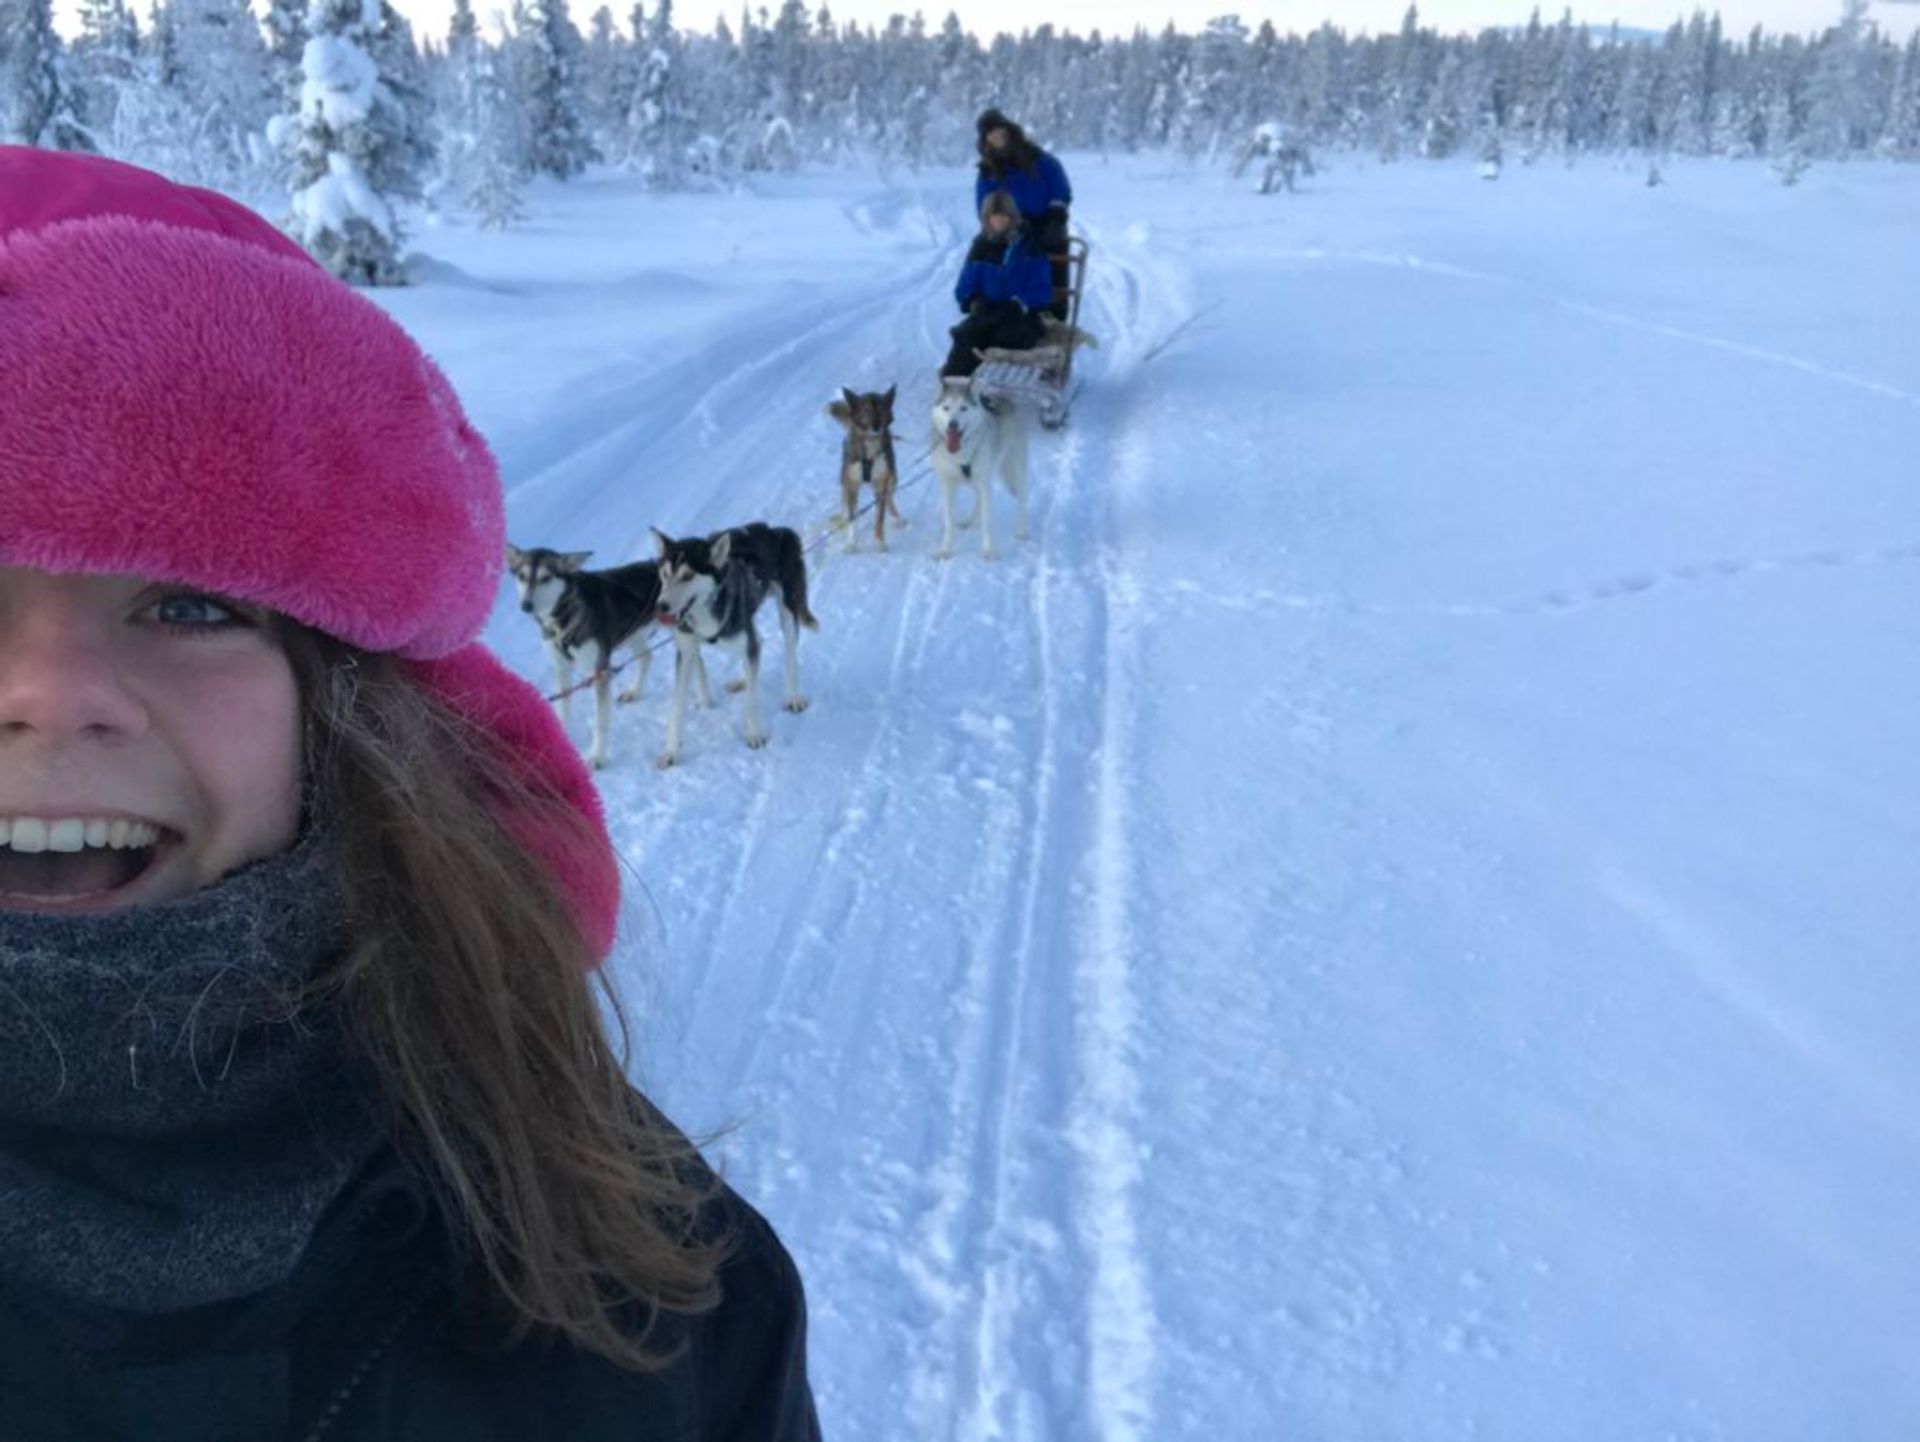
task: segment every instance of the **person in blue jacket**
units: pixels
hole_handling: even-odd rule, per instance
[[[975,349],[991,346],[1022,350],[1038,343],[1043,333],[1041,314],[1051,304],[1053,289],[1049,258],[1033,246],[1011,194],[998,189],[987,194],[981,206],[981,231],[971,245],[954,291],[965,318],[951,329],[953,344],[941,374],[951,377],[970,376],[980,363]]]
[[[1012,196],[1035,248],[1052,258],[1053,314],[1066,320],[1067,261],[1069,210],[1074,198],[1065,169],[1056,157],[1032,143],[1022,128],[996,109],[987,109],[977,118],[977,130],[980,156],[975,193],[976,211],[992,191],[1004,190]]]

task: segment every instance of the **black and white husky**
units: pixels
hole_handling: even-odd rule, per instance
[[[809,705],[798,684],[797,648],[799,627],[818,628],[808,606],[806,564],[800,539],[793,530],[755,522],[704,538],[676,539],[654,530],[660,558],[660,618],[673,627],[676,644],[675,688],[665,747],[657,762],[662,768],[674,765],[679,756],[682,720],[689,679],[701,665],[701,646],[712,643],[736,649],[742,654],[746,717],[745,739],[750,748],[764,747],[768,738],[760,713],[758,679],[761,645],[753,618],[770,591],[777,599],[785,642],[786,710],[799,713]]]
[[[573,667],[577,659],[590,667],[596,704],[589,763],[596,768],[606,765],[610,709],[611,672],[617,649],[627,647],[637,668],[633,680],[617,699],[624,703],[638,699],[651,665],[650,629],[660,612],[661,578],[659,565],[651,560],[594,572],[582,568],[591,551],[566,552],[507,546],[507,564],[519,587],[521,609],[538,619],[555,668],[558,696],[556,704],[563,723],[569,722]],[[706,704],[713,704],[702,660],[696,655],[697,679]]]
[[[952,554],[955,527],[954,495],[963,485],[973,488],[976,518],[981,527],[981,554],[988,559],[994,555],[991,524],[992,481],[997,473],[1018,504],[1017,539],[1028,536],[1027,455],[1030,427],[1024,408],[1004,402],[990,408],[975,395],[970,378],[944,377],[931,414],[932,464],[942,488],[943,535],[933,555],[944,560]]]

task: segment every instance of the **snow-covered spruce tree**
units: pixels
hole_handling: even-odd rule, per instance
[[[171,175],[193,175],[199,162],[193,151],[197,112],[180,82],[167,10],[154,11],[153,20],[133,59],[131,79],[117,89],[109,130],[102,132],[105,153]]]
[[[523,217],[521,157],[525,147],[520,115],[508,85],[506,59],[498,48],[476,44],[470,56],[471,76],[468,121],[472,138],[471,155],[463,199],[484,228],[501,229]]]
[[[582,112],[597,155],[615,162],[627,156],[632,147],[627,121],[638,82],[642,31],[636,27],[633,41],[619,34],[611,8],[603,4],[592,13],[582,56]],[[634,6],[636,21],[642,7]]]
[[[1187,40],[1177,33],[1170,21],[1153,49],[1155,55],[1141,143],[1149,147],[1165,146],[1173,138],[1178,117],[1184,107],[1184,78],[1187,71],[1186,58]]]
[[[313,0],[307,15],[308,38],[302,52],[302,87],[292,143],[296,167],[291,205],[291,226],[296,237],[336,276],[355,284],[386,285],[405,283],[400,251],[402,232],[394,204],[399,196],[381,192],[374,179],[396,174],[396,154],[407,150],[406,119],[384,85],[373,55],[380,45],[381,0]]]
[[[846,163],[866,150],[858,122],[858,89],[855,66],[858,49],[849,36],[838,34],[829,7],[822,3],[814,22],[818,48],[813,77],[815,88],[814,123],[818,137],[817,153],[830,162]]]
[[[739,156],[737,97],[741,94],[743,57],[724,15],[717,18],[713,36],[679,36],[687,64],[681,72],[692,138],[687,148],[687,166],[690,183],[715,184],[729,180],[737,170]]]
[[[1880,153],[1890,158],[1912,160],[1920,157],[1920,31],[1916,31],[1902,51],[1895,73],[1885,126],[1879,144]]]
[[[262,20],[268,55],[268,66],[280,113],[290,113],[297,108],[300,85],[300,61],[306,37],[306,5],[299,0],[270,0]]]
[[[1203,158],[1210,165],[1224,137],[1233,129],[1243,106],[1243,66],[1248,54],[1248,35],[1237,14],[1212,19],[1194,45],[1191,69],[1175,128],[1180,150],[1190,161]]]
[[[775,73],[775,48],[771,27],[763,22],[756,24],[743,5],[739,41],[740,58],[736,73],[738,90],[729,112],[735,118],[734,145],[740,169],[750,172],[773,169],[766,143],[777,132],[775,123],[785,121]]]
[[[80,12],[80,33],[70,50],[68,76],[77,95],[76,108],[84,120],[93,149],[120,159],[127,157],[119,127],[122,96],[140,83],[140,40],[137,25],[125,0],[83,0]]]
[[[769,34],[771,65],[776,114],[785,118],[796,132],[809,121],[812,96],[810,78],[811,24],[805,0],[784,0]]]
[[[415,42],[410,23],[386,0],[381,1],[379,26],[372,39],[370,53],[379,72],[382,90],[389,105],[391,143],[382,147],[374,159],[370,175],[377,191],[391,199],[411,201],[422,199],[436,160],[436,125],[430,81],[421,52]]]
[[[168,0],[165,6],[176,86],[194,115],[193,130],[175,176],[218,188],[251,190],[267,182],[269,154],[265,141],[266,125],[279,108],[266,41],[245,0]]]
[[[672,25],[672,0],[660,0],[639,47],[641,54],[638,78],[627,123],[633,139],[633,162],[654,189],[678,190],[689,182],[690,147],[694,139],[691,112],[683,75],[686,51]]]
[[[1449,49],[1441,60],[1428,96],[1425,118],[1421,123],[1420,154],[1427,159],[1445,159],[1457,153],[1466,131],[1464,62],[1457,49]]]
[[[527,163],[532,171],[565,180],[575,176],[597,157],[584,115],[582,89],[584,44],[562,0],[533,0],[525,7],[516,6],[516,14],[521,17],[516,38],[521,102],[526,113]]]
[[[1873,73],[1877,33],[1868,20],[1869,0],[1844,0],[1841,22],[1823,36],[1809,81],[1806,132],[1807,149],[1816,157],[1836,158],[1862,151],[1876,138]]]
[[[0,142],[58,149],[81,150],[91,148],[87,132],[76,110],[74,93],[67,81],[63,50],[52,23],[50,0],[0,0]]]

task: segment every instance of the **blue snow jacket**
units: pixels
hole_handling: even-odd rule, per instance
[[[1053,302],[1052,264],[1046,254],[1029,249],[1029,239],[1023,230],[1014,230],[1006,240],[994,240],[982,235],[973,242],[956,285],[955,294],[961,310],[966,311],[974,300],[1017,301],[1033,311],[1043,309]]]
[[[1022,217],[1031,225],[1039,224],[1051,206],[1067,207],[1072,204],[1072,192],[1064,167],[1052,154],[1036,147],[1033,152],[1034,162],[1031,169],[1009,164],[991,171],[983,164],[976,179],[975,214],[979,213],[988,195],[995,189],[1003,189],[1009,192],[1018,206]]]

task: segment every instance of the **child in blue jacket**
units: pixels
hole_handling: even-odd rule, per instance
[[[993,191],[986,197],[981,210],[982,230],[971,246],[956,285],[955,296],[966,317],[950,331],[954,342],[941,374],[956,377],[970,376],[980,363],[975,349],[989,347],[1024,349],[1037,344],[1043,336],[1042,314],[1052,302],[1053,287],[1049,257],[1032,246],[1013,197],[1004,191]]]

